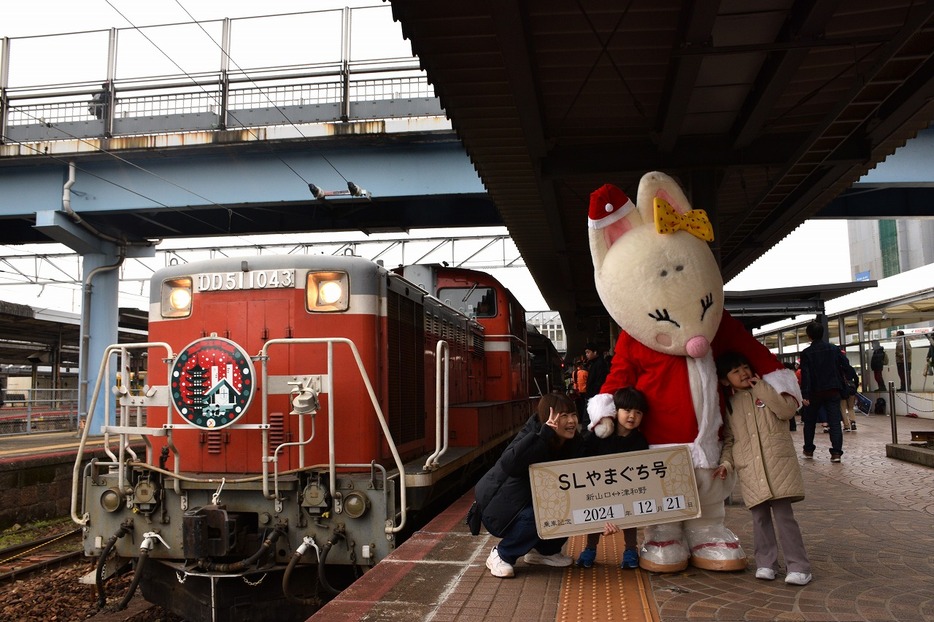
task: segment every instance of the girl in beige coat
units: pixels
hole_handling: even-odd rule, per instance
[[[725,478],[732,469],[736,470],[745,503],[752,513],[755,557],[757,567],[756,579],[773,580],[778,569],[778,542],[780,540],[787,568],[786,584],[805,585],[813,578],[799,527],[795,519],[791,504],[804,498],[803,480],[787,422],[793,417],[798,407],[794,398],[777,392],[767,383],[761,382],[745,357],[737,352],[726,352],[717,359],[717,376],[727,395],[728,403],[724,429],[724,443],[718,468],[714,472],[714,477]]]

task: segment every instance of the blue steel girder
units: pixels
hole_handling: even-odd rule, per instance
[[[451,131],[416,135],[339,136],[315,140],[194,146],[185,148],[29,157],[0,161],[0,243],[10,244],[51,241],[34,227],[36,212],[61,210],[69,161],[76,164],[76,180],[70,190],[70,209],[107,236],[131,240],[334,230],[405,231],[416,228],[502,225],[501,219],[462,146]],[[308,187],[311,183],[326,192],[344,193],[316,201]],[[348,196],[348,181],[368,191],[370,198]]]

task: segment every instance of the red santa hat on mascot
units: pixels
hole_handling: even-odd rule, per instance
[[[602,229],[620,221],[635,209],[635,205],[622,190],[612,184],[606,184],[591,193],[588,220],[588,226],[592,229]]]

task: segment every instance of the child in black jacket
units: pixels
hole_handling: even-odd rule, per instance
[[[583,455],[588,456],[604,455],[649,449],[648,442],[638,429],[648,408],[645,395],[633,387],[626,387],[615,392],[613,398],[617,412],[615,426],[615,433],[605,438],[600,438],[592,432],[585,434],[583,442]],[[619,567],[626,569],[633,569],[639,566],[636,528],[623,529],[625,544],[624,554]],[[586,546],[579,556],[576,565],[585,568],[593,567],[596,556],[596,547],[599,541],[600,533],[588,534]],[[620,529],[611,523],[606,523],[603,535],[617,533]]]

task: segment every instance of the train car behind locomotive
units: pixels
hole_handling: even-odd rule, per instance
[[[110,346],[101,367],[89,410],[105,399],[105,422],[100,432],[114,440],[108,460],[83,463],[83,445],[75,464],[72,518],[84,527],[85,554],[100,558],[96,578],[100,587],[113,568],[131,560],[144,597],[190,620],[304,620],[322,594],[334,593],[340,588],[331,571],[339,567],[366,570],[392,551],[418,512],[441,494],[464,486],[530,416],[529,365],[524,312],[511,293],[488,274],[439,266],[412,266],[391,271],[358,256],[300,256],[217,259],[165,268],[152,276],[147,344]],[[148,361],[147,387],[132,392],[118,380],[145,350]],[[140,435],[146,443],[145,457],[132,451],[131,442]]]

